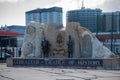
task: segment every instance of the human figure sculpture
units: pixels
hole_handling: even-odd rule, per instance
[[[44,57],[48,57],[48,56],[50,49],[50,45],[48,40],[46,40],[45,36],[44,39],[41,44],[42,49],[44,56]]]
[[[56,42],[60,48],[62,46],[63,40],[62,41],[63,38],[61,33],[59,33],[57,37]]]
[[[21,47],[18,51],[19,57],[21,56]]]
[[[72,55],[73,51],[73,42],[70,35],[68,36],[69,40],[68,39],[67,44],[68,50],[67,48],[68,52],[68,57],[71,58],[73,57],[73,53]]]

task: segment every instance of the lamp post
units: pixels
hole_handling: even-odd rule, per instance
[[[2,48],[3,46],[2,42],[2,38],[0,36],[0,55],[1,57],[0,58],[3,59],[3,55]]]
[[[1,38],[0,39],[0,59],[2,59],[2,49]]]

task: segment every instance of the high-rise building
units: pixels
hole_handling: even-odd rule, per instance
[[[101,32],[105,32],[106,30],[106,20],[105,15],[101,14],[99,15],[97,15],[97,27],[96,25],[97,29],[96,27],[96,33]]]
[[[103,12],[102,11],[101,9],[87,9],[82,7],[81,9],[68,11],[67,14],[67,22],[79,22],[81,26],[85,27],[89,29],[93,32],[95,32],[97,27],[96,28],[97,24],[97,15],[99,15]]]
[[[120,12],[118,11],[116,12],[109,12],[101,13],[103,14],[99,15],[98,20],[98,25],[99,23],[98,28],[98,32],[112,32],[110,31],[116,32],[120,32]]]
[[[29,22],[33,21],[42,23],[47,24],[54,23],[62,25],[63,24],[62,21],[62,8],[58,7],[50,7],[52,8],[47,8],[41,9],[37,8],[39,9],[36,9],[29,11],[26,12],[26,26]]]

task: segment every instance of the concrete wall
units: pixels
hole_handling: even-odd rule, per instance
[[[112,58],[114,59],[110,58],[112,59],[103,59],[103,65],[104,69],[120,69],[120,58]]]

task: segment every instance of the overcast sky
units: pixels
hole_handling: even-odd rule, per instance
[[[0,0],[0,25],[4,25],[3,26],[6,24],[7,25],[25,25],[25,12],[33,9],[40,8],[47,8],[55,6],[62,7],[63,9],[63,17],[64,21],[63,19],[64,25],[65,23],[66,18],[65,20],[66,11],[80,8],[81,6],[81,0]],[[110,11],[108,12],[115,11],[120,11],[120,0],[84,0],[84,6],[87,8],[99,8],[103,10],[103,12],[105,12]]]

